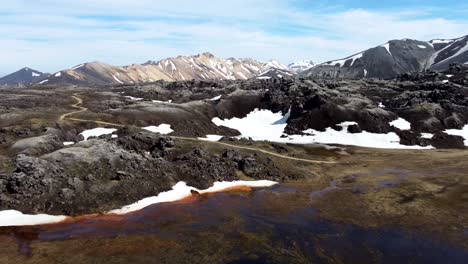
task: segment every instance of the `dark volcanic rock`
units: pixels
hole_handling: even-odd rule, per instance
[[[435,134],[432,140],[432,146],[436,147],[437,148],[449,148],[462,149],[466,148],[464,144],[464,140],[461,136],[456,136],[448,135],[444,133],[438,133],[436,134]]]
[[[174,140],[170,137],[162,136],[158,136],[157,134],[149,132],[140,132],[133,135],[124,137],[118,138],[117,143],[125,149],[140,152],[163,152],[167,149],[172,147],[175,145]]]
[[[238,151],[227,149],[221,154],[213,153],[202,147],[177,148],[177,143],[170,137],[144,132],[126,133],[120,138],[116,139],[103,138],[90,140],[37,157],[20,154],[15,161],[15,172],[0,177],[0,209],[13,209],[28,213],[41,213],[74,215],[105,211],[123,206],[170,189],[179,181],[185,181],[188,185],[203,189],[210,187],[217,181],[230,181],[239,180],[239,162],[249,160],[241,167],[249,176],[256,179],[267,179],[281,181],[288,179],[271,161],[261,162],[255,157],[243,157]]]
[[[351,133],[361,133],[363,131],[360,127],[359,125],[352,125],[348,126],[348,132]]]

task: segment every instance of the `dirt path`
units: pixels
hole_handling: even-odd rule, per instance
[[[78,109],[80,110],[70,112],[62,115],[59,117],[59,121],[63,121],[64,120],[69,116],[79,113],[84,112],[88,110],[89,109],[81,106],[80,106],[83,102],[84,101],[80,98],[79,98],[76,94],[71,97],[76,100],[76,103],[71,105],[71,107]],[[69,117],[68,119],[70,119]]]
[[[202,142],[210,144],[215,144],[233,148],[247,150],[264,153],[265,154],[280,158],[297,161],[315,164],[338,164],[339,162],[332,161],[328,161],[312,160],[287,156],[259,148],[243,146],[235,145],[223,142],[216,141],[216,142],[211,141],[207,141],[196,138],[176,136],[170,136],[176,139],[191,141]],[[64,114],[58,118],[62,121],[66,119],[68,120],[82,122],[91,122],[102,125],[118,127],[125,127],[125,125],[108,122],[94,120],[90,120],[77,118],[72,118],[68,116],[83,112],[88,111],[88,108],[80,106],[84,101],[76,95],[71,96],[78,102],[70,106],[79,110]]]
[[[286,159],[316,164],[337,164],[340,162],[330,161],[326,161],[312,160],[282,155],[277,153],[262,149],[259,148],[243,146],[235,145],[223,142],[215,141],[209,141],[201,140],[197,138],[184,137],[176,136],[172,136],[173,138],[178,139],[192,141],[202,142],[215,144],[234,148],[259,152],[273,156]]]

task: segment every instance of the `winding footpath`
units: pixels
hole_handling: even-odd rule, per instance
[[[217,142],[201,140],[197,138],[177,136],[171,136],[172,138],[189,141],[193,141],[207,143],[215,144],[238,149],[246,150],[263,153],[272,156],[285,159],[297,161],[314,164],[337,164],[340,162],[333,161],[329,161],[313,160],[293,157],[284,155],[266,150],[254,147],[250,147],[231,144],[223,142],[215,141]],[[77,94],[73,94],[72,98],[76,100],[76,103],[71,105],[72,108],[79,109],[74,111],[64,114],[59,117],[59,121],[70,120],[70,121],[87,122],[92,122],[101,125],[111,126],[120,128],[125,126],[125,125],[114,123],[95,120],[82,119],[78,118],[73,118],[69,116],[88,111],[88,108],[79,105],[83,105],[83,101]]]

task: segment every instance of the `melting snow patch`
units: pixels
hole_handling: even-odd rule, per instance
[[[222,97],[222,95],[221,95],[214,97],[208,100],[213,101],[219,101]]]
[[[98,137],[104,135],[111,134],[116,131],[117,131],[117,129],[107,128],[93,128],[95,129],[86,130],[79,134],[82,135],[83,135],[85,141],[89,139],[87,138],[94,137]]]
[[[162,124],[158,126],[153,126],[143,127],[143,129],[148,131],[150,132],[164,134],[169,134],[173,132],[175,132],[174,131],[169,124]]]
[[[423,45],[418,45],[418,47],[422,49],[426,49],[427,47]]]
[[[441,82],[445,83],[449,83],[449,80],[444,80]]]
[[[201,140],[215,142],[219,141],[225,136],[217,135],[206,135],[206,137],[204,138],[199,137],[198,139]]]
[[[142,98],[138,98],[130,96],[125,96],[125,98],[127,98],[131,100],[138,101],[140,101],[144,99]]]
[[[392,126],[397,128],[401,130],[410,130],[411,128],[411,123],[402,118],[398,118],[398,119],[389,123]]]
[[[447,75],[445,76],[449,78],[450,78],[454,76],[454,75],[449,74]]]
[[[286,122],[282,122],[278,123],[277,121],[282,120],[284,116],[280,113],[282,112],[274,113],[268,110],[262,110],[256,109],[245,117],[241,119],[237,118],[233,118],[229,120],[222,120],[218,118],[215,118],[211,121],[218,126],[223,126],[235,129],[239,131],[243,137],[248,138],[250,137],[255,140],[267,140],[274,141],[280,138],[286,126]]]
[[[41,84],[45,84],[43,83],[50,81],[47,79],[45,80],[44,80],[38,83]]]
[[[270,78],[272,77],[264,76],[259,76],[261,77],[257,77],[257,79],[264,80],[272,79]]]
[[[118,79],[118,78],[113,75],[111,76],[115,79],[114,80],[121,84],[123,84],[123,82]]]
[[[32,77],[38,77],[41,75],[39,74],[34,72],[30,72],[32,73]]]
[[[461,129],[452,129],[444,131],[444,133],[449,134],[447,135],[459,136],[463,137],[465,140],[464,142],[465,146],[468,146],[468,125],[466,125]]]
[[[57,223],[63,221],[68,217],[64,216],[54,216],[42,214],[36,215],[27,215],[15,210],[8,210],[4,211],[0,211],[0,226],[4,227],[9,226],[22,226],[39,225]]]
[[[164,101],[156,100],[152,100],[153,103],[172,103],[172,100]]]
[[[428,133],[421,133],[421,138],[426,139],[432,139],[434,136],[434,134]]]
[[[385,106],[381,101],[378,105],[379,108],[385,108]]]
[[[282,137],[288,118],[288,114],[283,117],[281,113],[273,113],[268,110],[260,110],[256,109],[245,117],[241,119],[235,118],[228,120],[222,120],[218,118],[214,118],[212,122],[219,126],[223,126],[238,130],[244,138],[251,138],[254,140],[265,140],[273,142],[300,144],[311,144],[316,143],[331,144],[352,145],[364,147],[395,149],[432,149],[432,146],[425,147],[417,146],[411,146],[401,145],[399,136],[395,133],[379,134],[371,133],[364,131],[360,133],[348,133],[348,127],[357,123],[355,122],[344,122],[337,125],[343,128],[340,132],[329,127],[324,131],[318,131],[311,129],[302,131],[308,135],[290,135],[286,137]],[[397,120],[397,125],[403,128],[403,122]]]
[[[56,77],[60,77],[61,76],[61,72],[57,72],[54,76]]]
[[[65,146],[69,146],[74,144],[74,142],[63,142],[64,147]]]
[[[196,188],[188,186],[185,182],[180,182],[173,186],[172,190],[165,192],[160,193],[158,196],[150,197],[146,198],[135,203],[124,207],[120,209],[110,211],[107,213],[114,214],[125,214],[136,211],[140,210],[148,206],[159,203],[173,202],[192,196],[191,192],[192,190],[196,191],[201,194],[219,192],[230,189],[238,187],[251,187],[253,188],[270,187],[277,184],[276,182],[265,180],[261,180],[257,181],[244,181],[222,182],[215,182],[213,186],[205,190],[200,190]]]

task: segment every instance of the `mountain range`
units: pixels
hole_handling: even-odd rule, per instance
[[[251,59],[236,59],[232,58],[224,59],[217,57],[210,53],[206,52],[198,55],[190,56],[180,56],[173,58],[169,58],[158,61],[149,61],[143,64],[134,64],[127,66],[119,67],[99,62],[93,62],[81,64],[69,69],[60,71],[53,74],[48,78],[37,83],[40,84],[71,84],[86,85],[93,84],[97,85],[116,84],[129,84],[153,82],[160,80],[169,81],[200,80],[244,80],[252,78],[270,69],[280,69],[287,72],[290,76],[298,70],[292,70],[276,61],[261,62]]]
[[[429,41],[423,41],[408,39],[392,40],[384,44],[347,57],[342,59],[333,60],[316,65],[310,60],[299,61],[286,66],[274,60],[263,62],[252,59],[219,58],[208,52],[192,56],[181,56],[120,67],[100,62],[91,62],[78,65],[70,69],[62,70],[51,75],[27,68],[22,69],[0,79],[0,85],[49,84],[68,84],[85,85],[130,84],[154,82],[159,80],[170,81],[199,80],[244,80],[253,78],[264,79],[290,77],[296,75],[309,78],[339,78],[352,79],[367,78],[392,79],[403,73],[418,72],[429,70],[445,70],[453,63],[468,64],[468,36],[454,39],[436,39]]]

